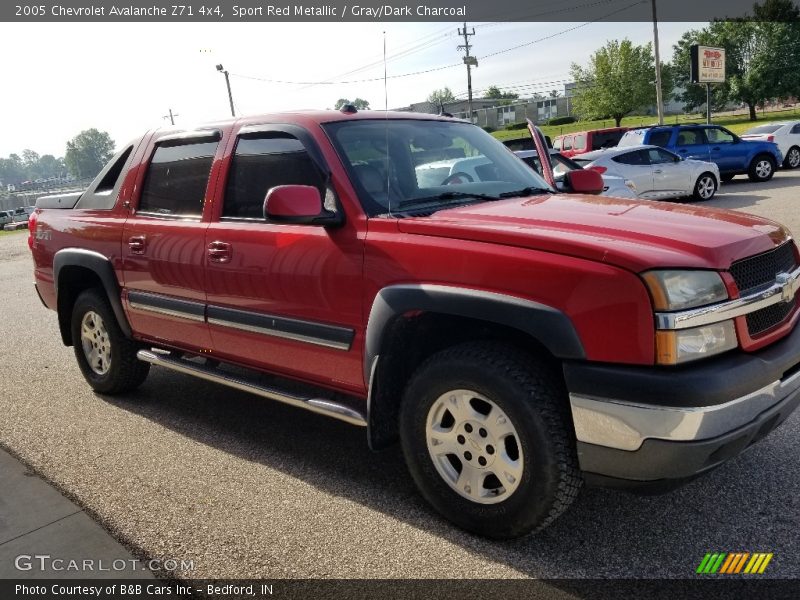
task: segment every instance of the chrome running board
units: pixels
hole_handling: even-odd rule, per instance
[[[367,427],[366,417],[358,411],[339,403],[321,398],[298,396],[226,373],[220,371],[216,369],[181,359],[175,358],[167,354],[156,353],[148,350],[141,350],[136,354],[139,360],[236,389],[307,410],[349,423],[358,426]]]

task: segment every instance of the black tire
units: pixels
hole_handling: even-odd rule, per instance
[[[787,153],[782,166],[786,169],[794,169],[800,167],[800,149],[796,146],[792,146]]]
[[[704,201],[711,200],[714,196],[718,188],[718,183],[714,175],[708,171],[699,176],[694,187],[693,198],[699,201]]]
[[[470,532],[497,539],[512,538],[543,529],[563,513],[578,495],[582,482],[577,460],[573,430],[564,385],[547,367],[531,356],[499,343],[468,343],[439,352],[424,363],[413,376],[404,394],[400,417],[400,436],[409,471],[426,500],[447,519]],[[437,459],[429,449],[429,422],[436,422],[435,415],[442,414],[446,420],[453,398],[451,392],[467,399],[461,406],[469,405],[470,414],[476,414],[476,407],[489,410],[469,430],[467,421],[454,418],[459,412],[451,413],[452,422],[448,445],[464,456],[440,452]],[[479,473],[479,494],[485,495],[479,500],[469,498],[456,489],[465,473]],[[500,473],[509,479],[507,484],[494,475],[494,470],[505,469],[503,459],[513,458],[516,449],[517,478],[511,479],[507,470]],[[496,438],[497,450],[492,449],[495,431],[476,427],[482,423],[489,428],[502,422],[516,434]],[[485,461],[465,472],[468,454],[470,461]],[[449,482],[440,470],[451,471]],[[431,429],[433,438],[440,434]],[[466,441],[460,433],[468,432]],[[478,458],[465,450],[473,450]],[[462,466],[459,472],[454,461]],[[465,493],[472,490],[465,484]],[[487,464],[486,459],[498,461]]]
[[[733,180],[735,176],[735,174],[721,174],[720,176],[721,182],[726,183],[727,183]]]
[[[770,180],[774,174],[776,167],[776,162],[774,158],[767,155],[763,154],[755,157],[751,162],[748,172],[749,180],[755,182],[762,182]]]
[[[85,379],[96,392],[110,395],[119,394],[133,390],[143,383],[148,375],[150,364],[137,359],[136,354],[141,346],[128,338],[121,331],[105,293],[97,289],[89,289],[79,295],[73,307],[71,326],[74,352],[81,371]],[[81,334],[85,324],[86,334]]]

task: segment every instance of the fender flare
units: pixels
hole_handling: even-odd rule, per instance
[[[132,331],[122,305],[120,287],[111,260],[107,257],[97,252],[79,248],[66,248],[56,252],[53,261],[53,277],[57,298],[59,293],[61,271],[64,267],[73,266],[84,268],[94,273],[100,279],[120,328],[126,337],[132,338]]]
[[[374,358],[379,355],[386,325],[395,317],[409,311],[419,310],[473,318],[508,326],[531,335],[547,348],[555,357],[565,359],[585,359],[585,352],[579,337],[570,319],[561,311],[546,305],[514,296],[474,289],[432,284],[403,284],[385,287],[377,295],[371,309],[367,325],[364,361],[364,379],[369,382]]]

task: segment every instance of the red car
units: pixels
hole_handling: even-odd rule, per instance
[[[616,146],[622,136],[631,128],[623,127],[600,129],[566,134],[558,136],[553,140],[553,148],[559,150],[559,152],[565,156],[570,157],[602,149]]]
[[[800,257],[790,234],[778,223],[737,212],[597,196],[603,182],[595,171],[576,170],[564,174],[570,193],[560,193],[504,146],[475,125],[443,117],[346,109],[275,114],[212,123],[196,130],[152,131],[124,147],[82,195],[41,197],[29,224],[36,288],[44,305],[56,312],[62,343],[71,346],[87,383],[100,394],[132,393],[154,366],[296,406],[363,428],[373,450],[400,439],[408,467],[423,496],[448,519],[471,531],[500,539],[544,528],[567,509],[583,485],[666,488],[711,469],[734,456],[781,424],[800,402]]]

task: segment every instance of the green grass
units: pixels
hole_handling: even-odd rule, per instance
[[[29,230],[26,228],[19,228],[21,229],[11,230],[11,231],[3,229],[4,230],[0,230],[0,236],[7,235],[12,235],[23,232],[27,232]]]
[[[748,114],[725,115],[718,117],[712,116],[712,123],[726,127],[734,133],[740,134],[757,125],[777,121],[800,119],[800,108],[793,108],[784,110],[765,112],[758,112],[758,120],[754,122],[749,120]],[[549,135],[552,139],[561,134],[582,131],[611,127],[616,126],[613,119],[582,121],[565,125],[551,126],[540,126],[545,135]],[[696,114],[690,115],[665,116],[665,124],[692,123],[705,123],[705,115]],[[631,116],[623,118],[621,126],[636,127],[655,124],[657,120],[654,116]],[[528,130],[501,130],[491,134],[501,140],[519,139],[529,137]]]

